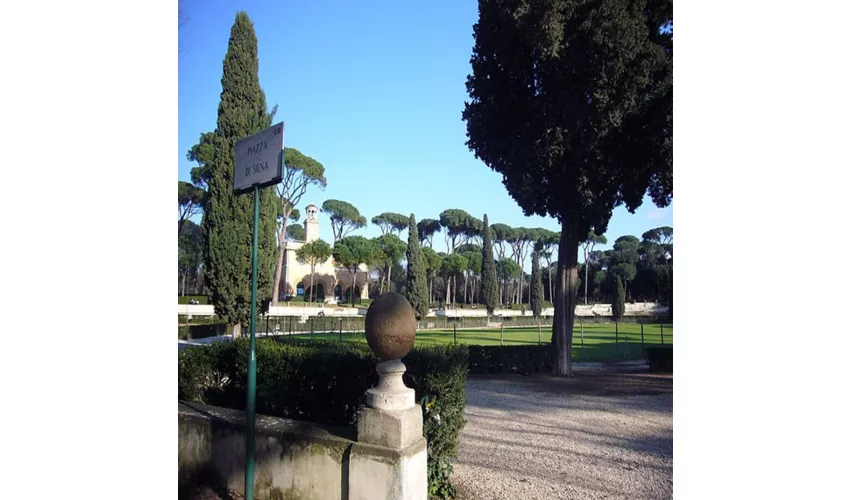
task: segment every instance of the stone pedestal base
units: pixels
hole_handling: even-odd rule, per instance
[[[425,439],[421,437],[413,444],[401,450],[360,443],[352,444],[349,466],[349,500],[427,500],[427,449]]]
[[[414,407],[404,410],[394,411],[380,410],[366,407],[361,410],[358,416],[357,427],[357,438],[359,442],[396,449],[404,448],[413,444],[423,437],[423,424],[422,409],[420,405],[414,405]]]

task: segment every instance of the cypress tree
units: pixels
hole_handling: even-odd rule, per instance
[[[499,303],[499,294],[495,264],[493,252],[492,234],[490,230],[487,215],[485,214],[483,220],[483,227],[482,231],[483,237],[482,251],[481,294],[481,302],[487,307],[488,315],[492,315],[495,308]]]
[[[205,279],[217,315],[234,326],[234,335],[240,335],[242,325],[248,325],[250,320],[252,230],[254,205],[252,193],[234,195],[233,190],[234,146],[237,141],[270,126],[272,117],[267,111],[265,95],[259,84],[257,40],[252,23],[246,13],[239,12],[232,27],[226,55],[223,62],[222,89],[213,141],[214,147],[213,159],[210,165],[211,176],[208,185],[208,198],[203,221],[203,231],[206,243],[205,256]],[[275,231],[277,209],[274,188],[267,188],[260,191],[260,206],[258,268],[258,314],[266,310],[271,294],[274,267]]]
[[[615,277],[616,291],[612,305],[612,314],[615,321],[619,321],[623,317],[625,310],[625,293],[623,283],[619,276]]]
[[[408,244],[406,256],[407,262],[407,279],[404,294],[416,313],[418,320],[426,317],[429,311],[430,302],[427,285],[426,266],[421,248],[420,247],[418,233],[415,218],[412,213],[409,218],[408,235]]]
[[[530,292],[530,303],[534,318],[539,318],[542,310],[543,294],[542,276],[539,264],[539,253],[542,248],[540,241],[535,242],[531,258],[532,262]]]

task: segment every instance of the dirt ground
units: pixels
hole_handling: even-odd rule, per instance
[[[673,385],[672,374],[577,372],[575,378],[565,379],[541,375],[493,377],[470,376],[467,385],[466,426],[462,433],[458,458],[455,462],[453,479],[458,490],[458,498],[464,500],[506,499],[595,498],[649,499],[672,498],[672,401]]]

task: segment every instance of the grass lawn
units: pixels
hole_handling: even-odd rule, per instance
[[[615,324],[584,325],[583,330],[577,323],[574,329],[573,346],[573,359],[577,361],[599,361],[621,359],[643,359],[641,347],[641,328],[639,324],[623,323],[618,326],[619,334],[615,334]],[[500,329],[495,329],[457,330],[457,343],[472,345],[500,345]],[[538,331],[536,327],[504,328],[504,345],[534,345],[538,343]],[[454,342],[454,334],[452,330],[419,330],[416,336],[416,345],[422,345]],[[662,326],[658,324],[645,324],[644,329],[644,345],[660,345],[662,341],[661,332]],[[673,345],[673,324],[663,324],[663,344]],[[365,335],[361,333],[342,333],[342,340],[365,342]],[[549,344],[551,337],[551,327],[542,327],[540,331],[540,341],[544,344]],[[315,333],[315,339],[332,340],[340,340],[340,333]],[[310,337],[308,333],[298,338]]]

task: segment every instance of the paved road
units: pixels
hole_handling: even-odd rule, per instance
[[[461,435],[459,454],[454,467],[454,481],[461,499],[549,499],[553,498],[586,499],[653,499],[672,498],[672,376],[643,373],[619,374],[584,372],[571,381],[547,376],[485,378],[470,376],[467,386],[466,426]]]

